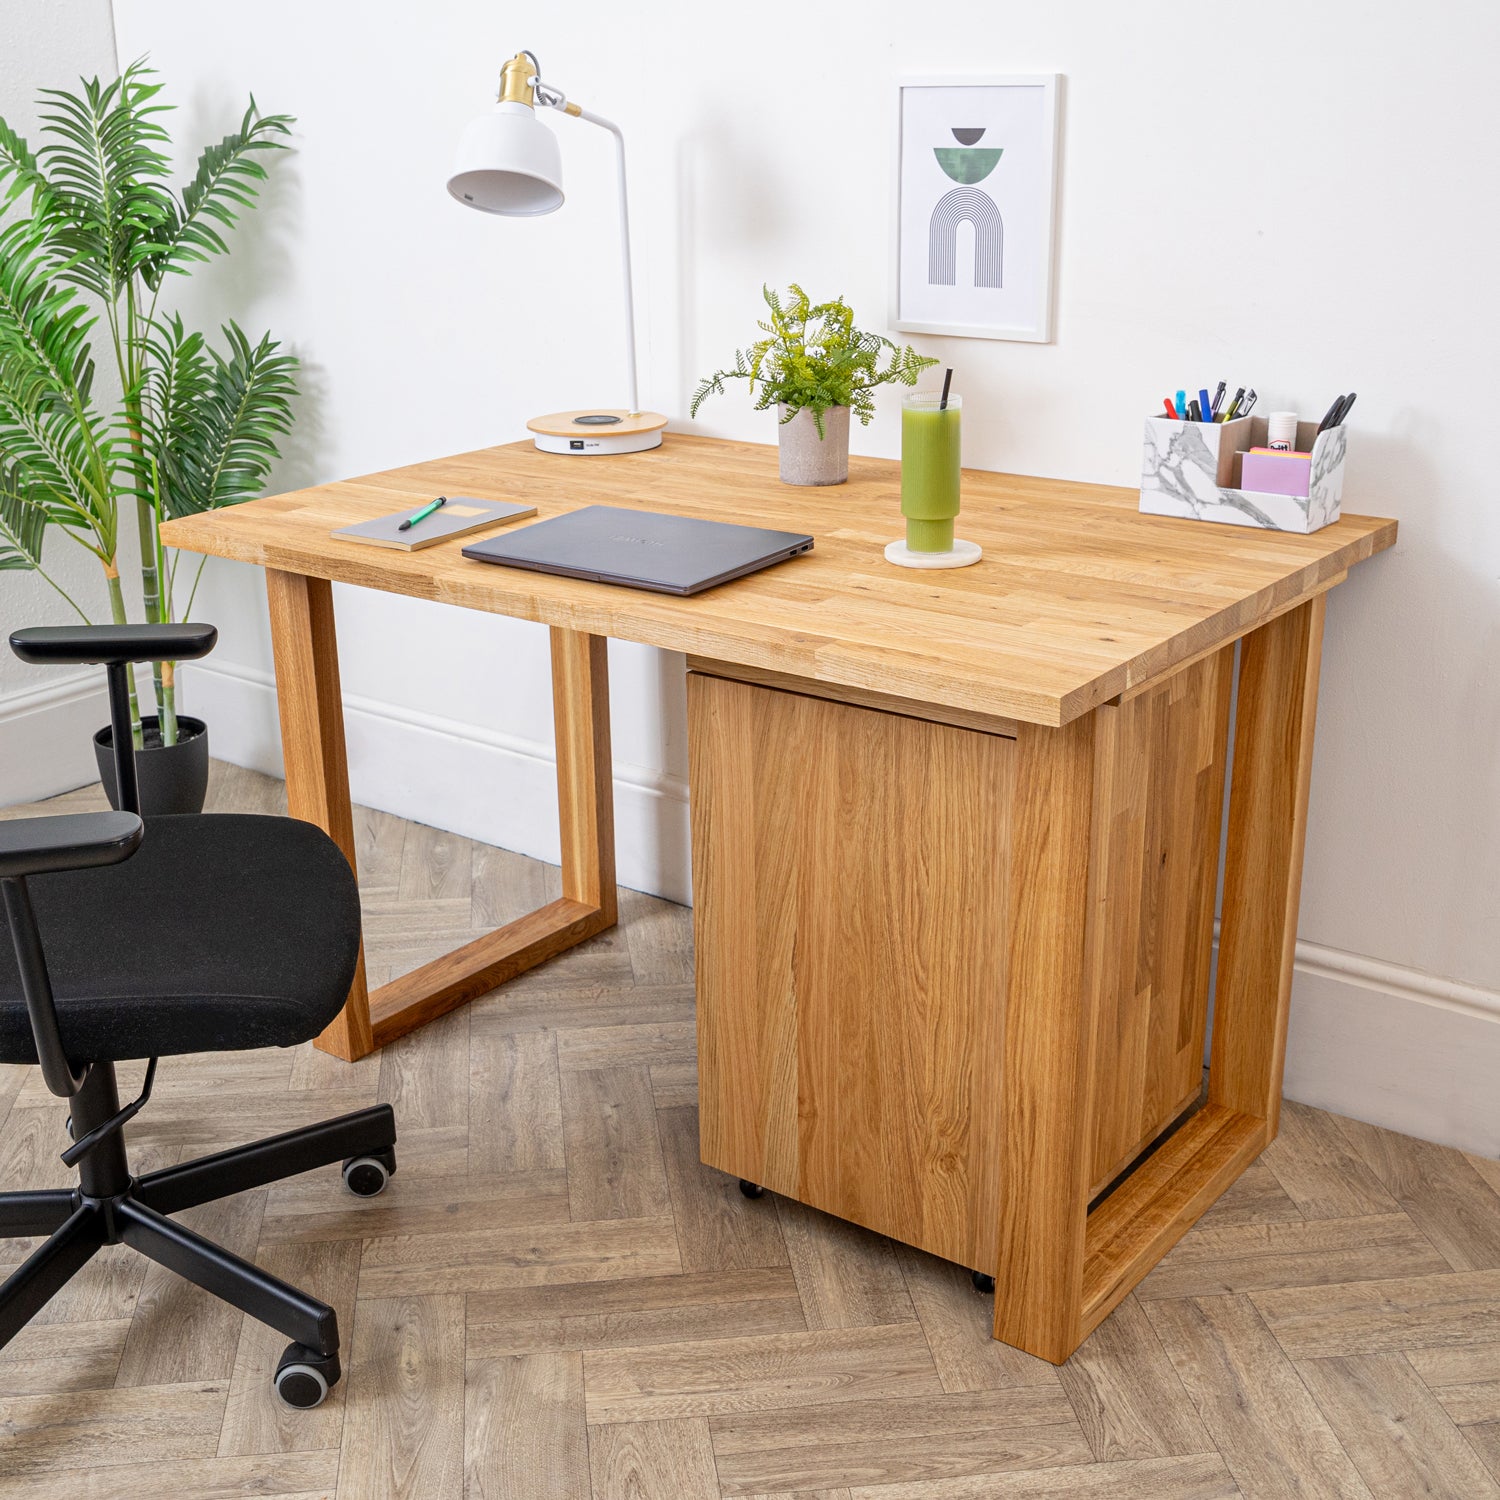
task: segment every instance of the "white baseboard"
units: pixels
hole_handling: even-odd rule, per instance
[[[554,863],[560,858],[553,745],[346,693],[344,713],[352,798],[358,803]],[[614,769],[617,877],[621,884],[685,904],[691,901],[687,792],[684,781],[651,768],[616,762]],[[192,713],[208,721],[211,755],[279,777],[283,772],[273,676],[258,669],[218,662],[180,668]]]
[[[109,720],[108,702],[102,675],[92,667],[33,689],[0,696],[0,806],[34,801],[77,788],[99,779],[92,744],[92,735]]]
[[[1500,993],[1309,942],[1297,943],[1284,1088],[1287,1097],[1396,1130],[1491,1157],[1500,1157]]]

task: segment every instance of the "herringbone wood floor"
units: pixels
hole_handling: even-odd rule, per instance
[[[305,1048],[165,1061],[152,1104],[129,1130],[136,1163],[158,1166],[384,1098],[397,1109],[401,1170],[382,1199],[354,1201],[329,1169],[189,1215],[196,1227],[336,1304],[345,1337],[345,1381],[316,1413],[280,1410],[268,1379],[283,1340],[122,1249],[102,1257],[0,1355],[0,1494],[118,1500],[159,1496],[449,1500],[684,1500],[721,1495],[836,1500],[939,1500],[1070,1495],[1135,1500],[1301,1497],[1500,1497],[1500,1164],[1292,1105],[1279,1140],[1067,1365],[1057,1370],[988,1339],[989,1306],[961,1270],[770,1195],[754,1203],[697,1159],[689,912],[625,891],[620,928],[352,1067]],[[556,894],[555,870],[374,812],[358,815],[371,973],[376,982]],[[0,1187],[60,1185],[64,1111],[31,1069],[0,1069]],[[264,778],[216,766],[213,806],[274,811],[282,789]],[[93,791],[51,805],[95,805]]]

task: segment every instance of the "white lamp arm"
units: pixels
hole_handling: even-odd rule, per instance
[[[639,414],[633,296],[633,284],[624,143],[621,130],[615,123],[568,100],[560,90],[538,79],[534,80],[536,102],[600,126],[614,137],[617,171],[622,264],[626,317],[625,321],[630,415]]]

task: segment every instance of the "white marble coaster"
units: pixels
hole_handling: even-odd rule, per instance
[[[982,549],[978,544],[955,538],[952,550],[943,552],[911,552],[904,540],[896,540],[886,546],[884,554],[887,561],[898,566],[917,569],[949,569],[965,567],[978,562],[982,556]]]

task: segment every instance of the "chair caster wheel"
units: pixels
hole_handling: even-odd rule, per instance
[[[66,1120],[65,1125],[66,1132],[70,1140],[76,1139],[73,1121],[71,1114],[69,1114]]]
[[[323,1356],[304,1344],[293,1343],[289,1345],[281,1356],[274,1379],[276,1391],[283,1403],[292,1408],[311,1409],[320,1405],[341,1376],[341,1368],[337,1354]]]
[[[971,1277],[975,1290],[982,1294],[993,1294],[996,1287],[995,1278],[991,1275],[977,1270],[971,1272]]]
[[[747,1199],[758,1199],[764,1195],[764,1187],[747,1180],[741,1179],[739,1183],[740,1190]]]
[[[385,1150],[368,1155],[346,1159],[342,1168],[344,1184],[351,1193],[360,1197],[373,1197],[384,1191],[390,1176],[396,1169],[394,1150]]]

